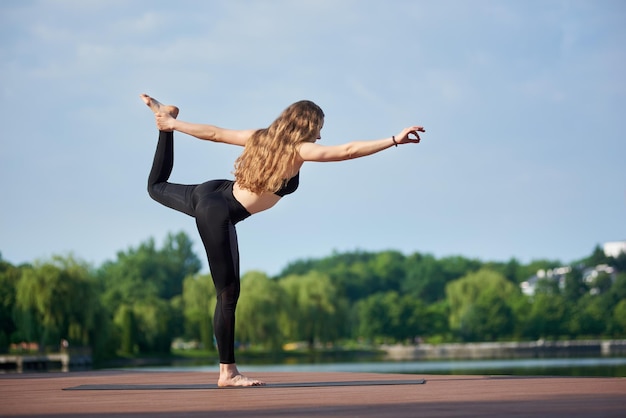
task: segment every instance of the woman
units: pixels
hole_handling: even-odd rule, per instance
[[[299,171],[304,161],[341,161],[370,155],[400,144],[421,142],[418,132],[425,132],[421,126],[412,126],[401,131],[397,136],[371,141],[356,141],[334,146],[317,145],[324,120],[324,113],[314,102],[300,101],[289,106],[268,128],[256,130],[229,130],[210,125],[196,124],[177,120],[178,108],[164,105],[142,93],[141,98],[155,114],[159,137],[158,144],[148,182],[148,190],[151,197],[164,205],[194,217],[207,254],[211,275],[216,288],[217,302],[214,317],[214,327],[220,362],[219,386],[257,386],[265,383],[240,374],[235,363],[234,347],[235,311],[240,289],[239,258],[235,224],[251,215],[272,208],[283,196],[295,192],[299,183]],[[243,146],[244,150],[235,162],[235,180],[215,180],[196,185],[181,185],[168,182],[173,165],[173,131],[181,132],[200,139]]]

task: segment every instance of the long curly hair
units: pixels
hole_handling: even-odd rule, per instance
[[[268,192],[274,193],[283,187],[285,183],[293,173],[291,172],[298,156],[298,150],[297,145],[306,142],[315,142],[323,123],[324,114],[320,107],[311,101],[303,100],[295,103],[286,108],[281,114],[268,128],[258,130],[247,140],[243,153],[236,159],[234,175],[236,180],[240,187],[257,194]]]

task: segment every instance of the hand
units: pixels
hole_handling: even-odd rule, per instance
[[[155,116],[157,128],[161,131],[172,131],[174,128],[174,123],[175,119],[170,113],[164,112],[156,112]]]
[[[418,132],[425,132],[424,128],[420,126],[412,126],[402,130],[400,134],[395,137],[397,144],[414,143],[419,143],[421,139]]]

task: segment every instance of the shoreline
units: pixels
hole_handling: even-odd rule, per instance
[[[540,340],[531,342],[491,342],[469,343],[423,344],[409,346],[401,345],[387,345],[380,347],[385,351],[387,360],[453,360],[498,359],[534,358],[552,357],[551,358],[584,356],[589,357],[606,357],[626,355],[626,340],[583,340],[551,341]]]
[[[528,359],[542,358],[605,357],[615,357],[626,356],[626,340],[588,340],[548,341],[541,340],[529,342],[490,342],[426,344],[408,345],[396,344],[373,346],[369,348],[351,349],[342,348],[272,352],[240,351],[237,356],[248,365],[325,363],[331,360],[335,362],[373,361],[468,360]],[[0,355],[0,368],[3,372],[18,373],[29,371],[51,371],[104,370],[114,368],[129,368],[186,365],[209,365],[218,362],[216,353],[210,352],[203,354],[191,350],[187,353],[179,351],[170,355],[112,359],[95,364],[84,355],[76,356],[51,353],[43,355],[24,354],[20,355]]]

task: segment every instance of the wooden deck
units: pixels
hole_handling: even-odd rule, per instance
[[[249,373],[270,383],[268,387],[221,389],[215,386],[217,373],[181,372],[92,371],[86,372],[0,375],[0,417],[28,416],[53,417],[192,417],[428,417],[501,417],[505,416],[560,417],[626,417],[626,378],[593,378],[421,375],[357,373]],[[426,379],[426,384],[419,384],[419,379]]]

